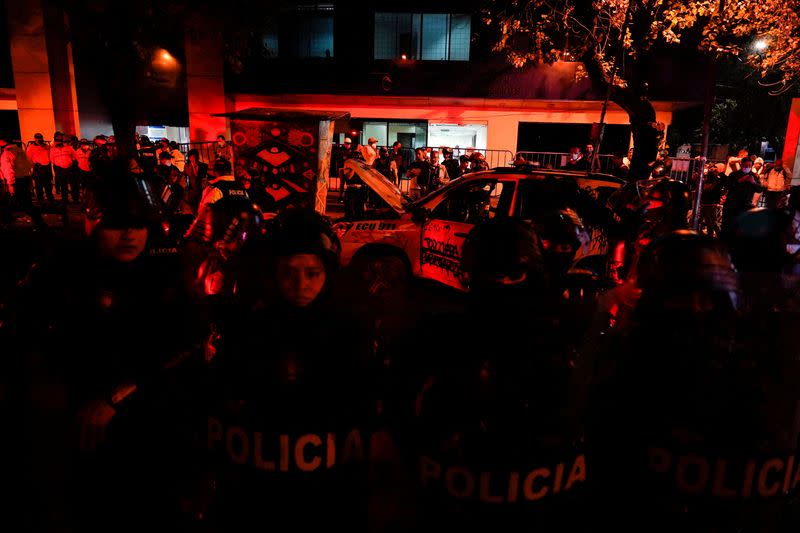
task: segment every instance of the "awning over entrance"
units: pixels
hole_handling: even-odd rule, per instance
[[[304,110],[272,108],[254,107],[232,112],[215,114],[211,116],[226,117],[231,119],[248,120],[287,121],[306,119],[327,120],[349,119],[350,115],[348,112],[338,111],[316,110]]]

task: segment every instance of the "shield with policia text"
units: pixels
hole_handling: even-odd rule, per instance
[[[263,108],[251,108],[219,115],[230,118],[235,165],[234,173],[237,177],[251,180],[254,185],[262,183],[279,213],[289,207],[309,208],[325,214],[332,141],[335,120],[349,117],[348,113],[325,111],[305,111]]]

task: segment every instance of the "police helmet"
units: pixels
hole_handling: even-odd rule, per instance
[[[252,237],[258,236],[263,224],[263,214],[260,209],[247,199],[241,196],[235,201],[228,202],[221,200],[208,205],[200,211],[183,237],[188,241],[210,244],[223,240],[230,242],[235,240],[242,243]]]
[[[576,212],[571,209],[564,209],[545,213],[536,219],[534,226],[540,239],[543,255],[549,271],[550,275],[564,275],[570,268],[579,249],[590,240],[588,233]]]
[[[739,291],[738,277],[727,249],[722,243],[708,236],[689,230],[677,230],[655,240],[644,249],[639,260],[637,270],[637,284],[642,292],[641,307],[661,308],[667,295],[671,296],[692,293],[720,294],[721,300],[729,309],[734,308],[737,302],[736,295]]]
[[[691,207],[690,192],[687,185],[674,179],[664,178],[651,185],[644,194],[643,215],[646,220],[658,220],[678,225],[686,225],[688,213]]]
[[[539,238],[530,222],[505,218],[491,220],[475,227],[468,236],[464,244],[462,262],[466,279],[470,288],[476,292],[516,288],[523,289],[543,287],[546,274]]]
[[[733,231],[730,245],[734,263],[740,272],[770,272],[777,273],[787,266],[791,259],[786,247],[790,237],[793,214],[784,210],[757,208],[750,210],[736,218],[733,224]]]
[[[669,174],[666,167],[663,163],[657,163],[653,168],[651,174],[651,178],[655,179],[665,177]]]
[[[266,226],[265,233],[268,251],[275,258],[284,257],[299,254],[313,254],[318,256],[322,259],[328,273],[335,272],[339,267],[341,248],[340,242],[327,218],[315,212],[298,208],[290,208],[269,221]]]
[[[95,186],[88,192],[84,210],[87,234],[91,234],[98,225],[111,228],[158,228],[163,217],[163,211],[159,205],[158,199],[146,181],[130,171],[127,164],[121,160],[109,164],[108,168],[103,168],[103,173]]]

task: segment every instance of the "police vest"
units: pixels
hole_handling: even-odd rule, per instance
[[[249,202],[249,196],[242,183],[237,180],[232,181],[218,180],[212,186],[218,189],[222,193],[223,197],[220,201],[227,200],[227,199],[246,200]]]
[[[534,332],[544,326],[536,326],[534,320],[509,321],[502,340],[479,332],[479,323],[470,324],[470,317],[456,320],[463,332],[449,340],[447,351],[459,356],[436,364],[447,371],[431,373],[414,401],[417,415],[415,434],[416,477],[422,504],[420,527],[435,529],[446,525],[509,530],[516,524],[543,531],[578,530],[585,515],[587,478],[591,470],[582,446],[583,434],[581,425],[569,409],[571,358],[568,351],[543,345]],[[440,332],[452,329],[443,323]]]
[[[636,326],[621,350],[623,360],[617,367],[615,402],[609,407],[618,414],[600,422],[601,431],[590,439],[604,481],[600,488],[615,494],[626,491],[638,513],[671,530],[774,530],[792,504],[789,495],[800,487],[800,459],[797,453],[800,415],[795,341],[780,346],[778,328],[761,328],[748,316],[745,328],[726,317],[724,328],[710,322],[668,333],[647,320],[648,326]],[[797,316],[789,314],[793,325],[787,327],[796,330]],[[670,323],[673,330],[677,329],[674,318]]]
[[[236,329],[223,334],[223,342],[212,369],[216,399],[208,410],[206,447],[216,468],[218,492],[218,514],[223,524],[244,522],[253,527],[287,520],[299,530],[327,523],[345,523],[358,530],[366,527],[367,461],[370,437],[369,430],[370,398],[360,390],[369,383],[350,343],[337,343],[341,351],[336,359],[328,358],[325,349],[340,336],[348,339],[347,328],[317,323],[316,319],[287,318],[294,313],[286,308],[267,312],[255,313]]]

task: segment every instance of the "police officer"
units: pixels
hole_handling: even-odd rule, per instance
[[[139,165],[145,173],[151,173],[155,171],[155,168],[158,163],[156,152],[156,149],[149,137],[145,135],[140,137],[139,161]]]
[[[215,178],[208,181],[208,185],[203,192],[199,207],[201,211],[206,205],[214,203],[221,200],[234,199],[247,199],[248,196],[242,183],[233,175],[231,163],[225,159],[218,159],[214,165]]]
[[[78,189],[86,191],[92,188],[94,181],[90,163],[91,149],[91,145],[87,139],[81,139],[79,142],[79,146],[75,151],[75,160],[77,164],[75,171],[77,175],[78,183]]]
[[[158,165],[156,168],[155,174],[159,177],[162,184],[166,184],[173,170],[173,158],[171,154],[168,150],[160,152],[158,156]]]
[[[611,200],[615,205],[614,209],[622,221],[620,228],[621,241],[612,246],[609,268],[612,276],[619,284],[635,273],[635,266],[642,249],[654,239],[675,230],[684,229],[688,226],[688,213],[690,209],[690,193],[688,187],[681,182],[667,178],[634,183],[622,190]]]
[[[189,200],[189,194],[187,188],[187,177],[176,168],[172,167],[170,174],[168,175],[163,189],[161,193],[161,199],[164,204],[171,233],[178,238],[184,235],[194,219],[194,215]]]
[[[787,495],[797,483],[797,363],[793,348],[773,337],[797,318],[795,313],[780,319],[774,312],[763,321],[755,315],[743,316],[740,305],[741,289],[728,252],[720,242],[684,229],[657,239],[644,250],[639,262],[637,282],[641,292],[630,326],[619,332],[619,343],[604,354],[608,361],[595,384],[589,441],[595,486],[592,495],[599,527],[618,530],[681,531],[789,531],[797,528],[786,523]],[[624,509],[612,502],[625,501]],[[772,323],[762,330],[759,324]]]
[[[579,250],[587,248],[591,237],[576,212],[569,208],[566,208],[545,213],[538,217],[534,224],[541,242],[543,259],[546,266],[550,285],[555,292],[560,295],[567,287],[567,277]]]
[[[104,177],[114,174],[113,168],[111,163],[114,158],[113,153],[108,144],[108,138],[102,134],[94,137],[94,146],[90,156],[90,166],[98,179],[104,179]]]
[[[56,190],[61,194],[63,204],[67,205],[69,192],[71,192],[73,202],[79,203],[79,195],[77,179],[73,171],[73,164],[75,160],[75,152],[70,145],[64,143],[64,134],[61,132],[56,132],[54,136],[54,144],[50,152],[56,179]]]
[[[37,197],[40,202],[44,202],[46,196],[49,201],[53,202],[53,179],[51,167],[50,152],[50,146],[45,143],[43,135],[37,132],[34,136],[34,142],[29,144],[26,150],[26,155],[33,165],[33,178]]]
[[[26,426],[31,447],[27,458],[33,483],[50,489],[39,494],[37,521],[30,529],[70,528],[85,531],[103,531],[125,514],[127,523],[115,527],[133,529],[153,520],[161,509],[153,498],[163,485],[165,449],[153,450],[154,439],[144,435],[160,435],[170,443],[169,422],[159,418],[167,404],[153,408],[157,390],[171,363],[192,341],[188,328],[193,322],[174,269],[164,267],[161,256],[150,255],[150,242],[162,220],[153,214],[134,177],[122,165],[114,176],[108,176],[87,200],[84,224],[88,237],[84,242],[73,243],[33,266],[13,303],[16,341],[7,355],[23,357],[34,401],[29,405],[30,425]]]
[[[317,214],[291,209],[273,219],[257,252],[263,284],[256,288],[255,306],[246,308],[233,329],[223,333],[219,349],[209,369],[212,396],[207,423],[207,438],[202,441],[212,459],[214,492],[206,515],[211,524],[227,531],[244,531],[279,523],[301,532],[336,524],[353,531],[367,531],[367,461],[371,402],[363,391],[370,383],[361,366],[364,349],[356,336],[348,334],[348,322],[337,319],[342,315],[332,312],[329,291],[339,265],[339,243],[328,222]]]
[[[39,209],[33,205],[32,200],[31,164],[23,150],[18,146],[7,139],[0,137],[0,176],[4,182],[5,194],[2,200],[2,223],[9,224],[13,222],[13,212],[21,211],[29,215],[40,230],[47,227]]]
[[[416,473],[420,502],[419,522],[414,530],[431,531],[471,529],[512,530],[518,523],[540,531],[579,530],[584,514],[583,497],[588,471],[582,444],[581,420],[574,408],[571,380],[576,355],[564,346],[564,333],[553,327],[553,302],[547,291],[546,270],[538,237],[529,223],[505,219],[494,219],[473,229],[464,246],[465,275],[471,290],[465,313],[437,319],[429,335],[419,336],[422,377],[413,406],[414,463],[409,469]]]
[[[210,181],[203,194],[197,216],[185,234],[184,241],[190,271],[196,273],[195,286],[197,292],[208,305],[211,322],[215,324],[229,317],[224,311],[233,293],[238,260],[238,253],[248,237],[259,233],[262,220],[261,210],[254,206],[243,183],[231,175],[230,162],[221,158],[215,164],[216,178]]]

